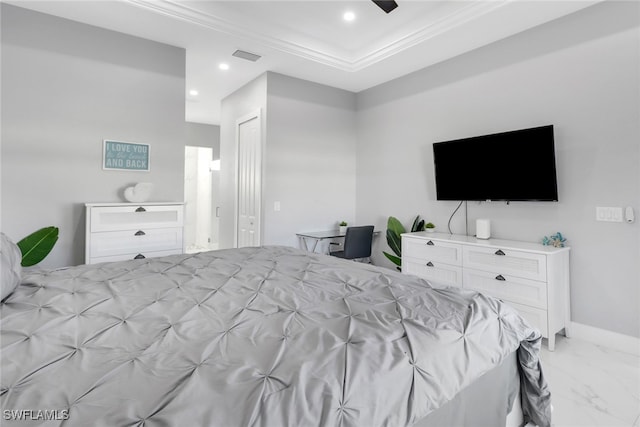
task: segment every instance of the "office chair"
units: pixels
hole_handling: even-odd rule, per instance
[[[354,259],[367,258],[369,260],[371,253],[374,226],[358,226],[356,227],[348,227],[345,236],[343,250],[339,251],[330,252],[330,256],[335,256],[340,258],[353,260]],[[339,243],[330,243],[333,245],[337,245]]]

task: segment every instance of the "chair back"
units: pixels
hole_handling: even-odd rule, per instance
[[[374,226],[364,226],[348,227],[346,231],[344,246],[344,258],[349,259],[366,258],[371,256],[372,240],[373,238]]]

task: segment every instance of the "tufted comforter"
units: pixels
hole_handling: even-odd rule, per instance
[[[5,425],[124,426],[364,426],[410,426],[452,398],[455,394],[517,350],[524,416],[542,427],[550,425],[549,394],[538,360],[540,334],[528,326],[511,308],[494,299],[459,289],[433,289],[424,281],[398,272],[283,247],[264,247],[215,251],[197,254],[74,267],[26,275],[17,290],[2,303],[2,371],[0,397]],[[27,421],[8,421],[21,416]]]

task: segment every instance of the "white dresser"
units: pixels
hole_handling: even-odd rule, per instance
[[[116,261],[179,254],[184,252],[183,239],[184,203],[144,203],[140,204],[124,203],[87,203],[86,208],[86,238],[85,261],[88,264],[111,261]]]
[[[494,239],[483,240],[468,236],[439,233],[418,232],[402,234],[402,273],[417,275],[428,280],[436,287],[440,285],[454,286],[475,290],[500,299],[512,306],[547,338],[549,350],[555,350],[555,334],[564,329],[567,336],[570,323],[570,308],[569,247],[557,248],[536,243]]]

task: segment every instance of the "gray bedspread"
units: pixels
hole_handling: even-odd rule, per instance
[[[526,418],[541,426],[550,426],[550,397],[538,359],[541,336],[511,308],[497,300],[470,291],[431,288],[427,282],[394,271],[283,247],[258,247],[66,268],[27,275],[16,291],[3,302],[1,332],[2,362],[0,399],[4,425],[125,426],[294,426],[410,426],[451,399],[455,394],[517,350],[520,367],[522,402]],[[21,416],[28,421],[8,421]]]

